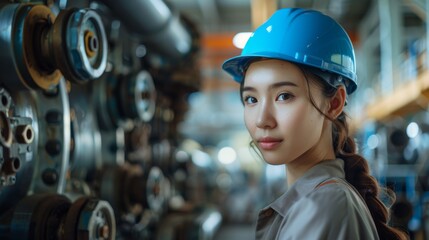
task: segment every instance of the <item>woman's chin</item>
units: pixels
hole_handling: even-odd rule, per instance
[[[264,159],[267,164],[274,165],[280,165],[285,164],[285,159],[283,158],[279,158],[265,157],[264,155]]]

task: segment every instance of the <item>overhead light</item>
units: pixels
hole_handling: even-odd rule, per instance
[[[236,159],[237,155],[235,150],[233,148],[229,147],[223,147],[218,153],[218,157],[219,161],[223,164],[229,164],[233,163]]]
[[[409,138],[414,138],[418,136],[419,132],[419,127],[417,123],[413,122],[411,122],[407,127],[406,131]]]
[[[374,134],[370,136],[369,137],[367,140],[367,145],[369,148],[370,149],[376,149],[378,146],[380,141],[379,140],[379,136],[376,134]]]
[[[250,37],[251,37],[252,33],[253,32],[239,32],[241,33],[237,33],[233,38],[233,45],[238,48],[241,49],[243,49],[247,42]]]

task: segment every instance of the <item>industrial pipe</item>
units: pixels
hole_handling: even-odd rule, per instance
[[[180,21],[179,17],[173,13],[167,5],[161,0],[137,0],[131,1],[103,0],[102,1],[105,5],[109,7],[112,12],[124,23],[128,30],[141,36],[143,42],[148,44],[161,54],[174,59],[178,59],[186,55],[191,50],[192,40],[188,31]]]

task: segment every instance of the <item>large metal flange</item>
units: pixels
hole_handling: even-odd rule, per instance
[[[43,34],[51,28],[55,20],[55,16],[48,7],[41,5],[33,5],[25,18],[23,29],[23,61],[25,64],[25,68],[21,69],[21,73],[27,71],[31,80],[29,83],[30,86],[34,82],[37,87],[47,90],[52,89],[57,86],[62,76],[60,70],[57,69],[49,64],[49,63],[54,61],[47,50],[51,47],[49,39],[44,38]],[[41,57],[43,57],[44,61],[41,61]],[[41,46],[45,45],[45,47]],[[45,52],[41,51],[45,50]]]
[[[32,195],[25,198],[20,201],[14,211],[11,226],[11,235],[15,239],[33,239],[37,240],[56,239],[62,234],[62,223],[71,205],[70,201],[65,197],[61,195],[51,194],[39,194],[35,195]]]
[[[52,39],[55,58],[59,68],[66,79],[76,83],[85,83],[90,80],[98,78],[104,73],[107,65],[107,58],[108,52],[107,39],[102,21],[100,17],[95,11],[88,9],[68,9],[60,12],[58,16],[53,28]],[[67,56],[65,62],[63,56]]]
[[[105,75],[106,78],[95,83],[96,88],[105,90],[97,92],[97,99],[98,107],[102,109],[98,113],[101,120],[101,128],[110,128],[119,126],[123,126],[123,124],[131,121],[135,122],[150,122],[154,115],[156,107],[156,91],[154,82],[149,72],[143,70],[136,73],[126,75],[116,76],[111,73]]]
[[[100,190],[100,196],[111,204],[116,214],[120,216],[131,213],[135,216],[139,216],[143,212],[144,184],[144,177],[142,168],[138,165],[125,164],[119,167],[104,167],[102,178],[100,182],[101,185]]]
[[[155,112],[156,96],[156,91],[154,83],[152,78],[149,72],[143,70],[134,75],[128,77],[121,82],[121,92],[118,100],[121,101],[121,109],[125,114],[125,115],[131,119],[145,122],[149,122],[153,117]]]
[[[38,89],[51,90],[57,86],[62,76],[75,83],[85,83],[102,75],[106,69],[108,52],[107,39],[101,18],[95,11],[88,9],[72,9],[61,11],[57,17],[47,6],[34,4],[7,4],[0,9],[0,28],[4,30],[0,34],[0,64],[5,72],[0,76],[1,80],[9,90]]]
[[[35,132],[32,126],[32,118],[20,116],[15,112],[16,110],[15,105],[12,99],[12,97],[6,89],[0,87],[0,163],[0,193],[3,186],[9,186],[15,184],[16,180],[16,175],[25,162],[26,154],[31,152],[30,144],[32,143],[35,137]]]
[[[165,177],[163,171],[158,167],[155,166],[150,168],[147,177],[145,189],[146,189],[146,203],[149,208],[154,212],[161,215],[165,208],[166,203],[170,196],[170,192],[171,188],[169,180]]]
[[[77,228],[79,220],[80,213],[87,201],[87,197],[82,197],[73,202],[73,203],[70,208],[65,219],[64,224],[64,232],[63,236],[61,240],[73,240],[77,239]]]
[[[49,69],[43,64],[51,61],[45,60],[41,61],[42,48],[41,43],[48,41],[42,37],[46,29],[50,27],[56,18],[47,6],[42,5],[24,4],[8,4],[0,9],[0,27],[2,30],[0,36],[0,62],[3,71],[0,79],[9,90],[36,89],[50,89],[57,85],[61,77],[61,72],[53,68]],[[50,53],[42,53],[48,55]]]
[[[94,198],[82,197],[73,203],[67,215],[65,222],[63,240],[85,239],[106,240],[115,239],[116,233],[116,225],[114,213],[112,208],[108,202]]]
[[[60,84],[56,87],[55,92],[48,92],[42,93],[34,91],[35,103],[38,119],[37,156],[34,167],[34,173],[33,180],[30,186],[30,191],[35,193],[54,192],[61,194],[64,192],[66,180],[66,173],[69,166],[71,139],[70,111],[69,98],[67,94],[65,79],[61,79]]]

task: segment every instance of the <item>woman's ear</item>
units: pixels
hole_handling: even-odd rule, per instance
[[[347,94],[344,85],[343,87],[342,85],[338,87],[336,92],[334,96],[329,100],[329,107],[328,114],[331,118],[336,119],[341,113],[342,112],[345,105],[346,97]]]

